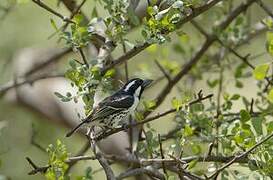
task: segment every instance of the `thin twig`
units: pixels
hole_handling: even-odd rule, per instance
[[[82,48],[78,48],[79,51],[83,61],[86,66],[89,67],[89,64],[83,51]]]
[[[164,175],[157,171],[156,169],[152,170],[146,167],[143,167],[139,168],[131,169],[122,173],[118,176],[117,177],[116,179],[119,180],[124,179],[128,177],[134,176],[142,174],[146,174],[151,176],[154,177],[155,177],[161,180],[165,180],[165,179]]]
[[[44,173],[46,172],[49,167],[50,169],[50,166],[49,165],[40,167],[35,164],[29,157],[26,157],[26,159],[31,166],[32,166],[33,170],[28,173],[28,175],[33,175],[39,173]]]
[[[257,0],[256,3],[270,16],[271,16],[272,19],[273,17],[273,11],[268,7],[270,6],[266,5],[261,1],[263,0]]]
[[[46,10],[60,18],[64,21],[66,22],[75,24],[75,22],[68,18],[69,17],[64,16],[61,14],[57,12],[48,6],[40,0],[32,0],[33,2],[42,8]]]
[[[165,159],[163,150],[162,145],[160,134],[158,134],[158,138],[160,150],[161,158],[164,159]],[[164,174],[168,176],[167,171],[165,165],[165,164],[162,160],[162,166]]]
[[[28,78],[30,79],[20,80],[18,78],[16,83],[15,83],[12,81],[8,82],[5,84],[0,86],[0,96],[1,96],[7,92],[9,90],[13,88],[14,88],[27,84],[32,84],[40,80],[59,77],[64,77],[64,74],[57,74],[55,75],[42,75],[38,77]]]
[[[167,79],[169,81],[171,81],[171,77],[169,75],[157,60],[155,59],[154,61],[156,65],[157,65],[160,70],[164,75]]]

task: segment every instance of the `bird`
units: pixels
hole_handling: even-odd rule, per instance
[[[139,103],[142,94],[145,88],[151,84],[153,80],[149,79],[144,80],[139,78],[133,78],[128,81],[124,86],[113,94],[109,96],[104,99],[95,107],[93,109],[90,115],[69,132],[66,135],[66,137],[69,137],[83,125],[88,123],[91,127],[96,126],[103,128],[109,128],[113,129],[122,123],[125,118],[133,114]]]

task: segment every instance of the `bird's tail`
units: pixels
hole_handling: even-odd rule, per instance
[[[66,134],[66,137],[69,137],[75,132],[84,124],[89,122],[91,120],[88,119],[86,119],[84,120],[75,127],[69,132]]]

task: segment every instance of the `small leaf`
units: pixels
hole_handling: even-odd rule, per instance
[[[238,17],[235,22],[235,24],[236,26],[242,24],[244,20],[243,17]]]
[[[219,80],[217,79],[213,80],[207,80],[207,85],[208,83],[209,87],[213,88],[214,87],[219,83]]]
[[[94,7],[92,11],[91,16],[93,18],[98,17],[98,13],[96,7]]]
[[[269,91],[268,96],[269,97],[267,97],[270,102],[273,103],[273,88]]]
[[[104,76],[106,78],[110,78],[114,76],[115,74],[115,69],[111,69],[107,71]]]
[[[266,124],[267,130],[267,132],[268,134],[273,132],[273,121],[270,122]]]
[[[150,45],[146,50],[150,53],[154,53],[157,52],[157,45],[155,44]]]
[[[267,32],[267,40],[266,45],[268,53],[272,56],[273,56],[273,32],[269,32],[271,31]]]
[[[50,18],[50,22],[53,28],[57,31],[59,31],[57,26],[55,22],[52,18]]]
[[[269,64],[262,64],[260,65],[259,65],[254,69],[253,74],[256,80],[263,80],[266,76],[269,69]]]
[[[193,159],[190,163],[189,161],[188,168],[189,169],[191,169],[195,167],[198,161],[196,158],[194,161]]]
[[[54,92],[55,95],[59,98],[63,98],[66,97],[57,92]]]
[[[240,95],[238,94],[234,94],[231,98],[231,100],[238,100],[240,97]]]
[[[175,108],[177,112],[179,110],[182,105],[182,102],[179,100],[175,98],[172,99],[172,104],[173,108]]]
[[[251,119],[253,127],[255,130],[257,134],[258,135],[262,135],[263,134],[262,127],[262,123],[264,119],[261,117],[254,117]]]
[[[193,130],[189,125],[185,125],[184,132],[183,134],[187,137],[193,135]]]
[[[241,81],[237,80],[236,81],[235,87],[236,86],[238,88],[242,88],[243,87],[243,83]]]
[[[249,121],[251,117],[248,111],[244,110],[241,110],[240,113],[240,119],[243,123]]]

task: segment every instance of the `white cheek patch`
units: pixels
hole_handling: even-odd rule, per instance
[[[135,92],[134,95],[135,97],[139,97],[141,89],[141,86],[139,86]]]
[[[130,82],[125,88],[124,91],[128,91],[130,88],[131,87],[135,84],[135,81]]]

